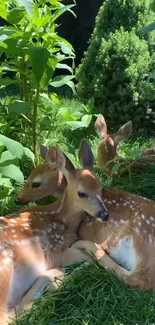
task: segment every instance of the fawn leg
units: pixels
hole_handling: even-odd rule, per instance
[[[56,269],[51,269],[45,272],[40,276],[39,277],[32,286],[30,290],[25,294],[23,298],[20,302],[16,307],[16,315],[19,316],[23,310],[28,310],[32,307],[33,301],[39,298],[42,294],[45,288],[47,288],[48,291],[54,291],[57,287],[58,289],[58,284],[56,280],[56,278],[59,278],[64,275],[64,272],[62,270],[58,269],[54,268]]]
[[[11,285],[12,274],[13,270],[13,263],[11,258],[7,257],[2,260],[2,256],[1,258],[0,269],[0,325],[7,325],[8,323],[7,311],[8,307],[8,301],[9,293]]]

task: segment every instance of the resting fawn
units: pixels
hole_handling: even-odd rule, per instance
[[[118,162],[131,164],[133,168],[137,168],[145,166],[147,164],[155,164],[155,144],[151,145],[153,147],[146,150],[141,153],[141,157],[139,159],[138,157],[134,159],[127,158],[123,159],[119,159],[118,155],[117,148],[120,142],[128,140],[132,132],[132,122],[130,121],[126,123],[119,129],[117,133],[112,135],[108,134],[107,129],[107,125],[103,115],[100,114],[97,119],[95,123],[95,129],[100,139],[100,143],[98,147],[97,159],[99,168],[101,169],[103,173],[111,177],[112,173],[113,166]],[[124,170],[124,165],[123,168]]]
[[[48,164],[55,162],[59,170],[65,175],[68,184],[63,194],[57,201],[50,205],[50,211],[44,210],[36,212],[26,212],[16,213],[7,217],[0,217],[0,224],[1,228],[0,237],[0,253],[1,257],[0,266],[0,325],[7,325],[9,311],[12,314],[13,307],[17,307],[17,313],[26,308],[30,305],[37,294],[42,292],[45,286],[56,276],[60,276],[63,272],[57,268],[65,266],[79,260],[88,259],[90,258],[85,254],[74,248],[69,248],[77,239],[76,232],[80,223],[84,219],[85,211],[93,216],[102,222],[107,220],[109,215],[101,197],[101,185],[93,171],[93,155],[89,146],[84,140],[80,150],[80,160],[83,166],[83,169],[76,169],[68,158],[61,151],[58,146],[56,149],[49,149],[47,157]],[[24,296],[25,291],[29,292]]]
[[[73,245],[74,248],[78,248],[91,255],[91,251],[99,259],[105,268],[115,271],[118,276],[131,286],[143,289],[155,289],[155,278],[154,274],[155,270],[155,202],[151,200],[126,192],[120,191],[113,189],[103,189],[102,196],[110,215],[110,217],[108,221],[102,225],[92,219],[91,217],[87,216],[87,220],[80,225],[78,232],[79,237],[84,240],[79,241]]]

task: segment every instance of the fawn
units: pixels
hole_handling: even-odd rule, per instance
[[[41,145],[40,148],[40,152],[41,156],[45,161],[45,163],[39,165],[35,168],[32,171],[28,178],[26,183],[18,195],[15,201],[16,204],[24,205],[32,201],[35,201],[41,199],[50,195],[56,197],[54,198],[59,198],[63,193],[66,187],[67,183],[66,179],[62,172],[58,169],[56,162],[54,161],[49,165],[47,161],[47,158],[48,150],[45,146]],[[54,146],[50,148],[53,150],[53,154],[55,152],[55,148]]]
[[[155,278],[154,274],[155,270],[155,201],[151,200],[126,192],[114,189],[103,189],[102,196],[110,215],[109,220],[102,225],[95,221],[88,215],[87,219],[79,225],[78,234],[81,240],[76,242],[73,247],[79,249],[88,254],[93,253],[100,261],[104,267],[110,270],[115,271],[118,276],[131,286],[146,290],[155,290]]]
[[[103,188],[102,195],[103,199],[110,214],[110,219],[101,227],[100,223],[94,221],[91,217],[87,216],[78,228],[78,235],[83,241],[75,244],[75,247],[83,248],[88,254],[91,250],[99,258],[103,256],[103,264],[107,267],[114,270],[116,269],[116,273],[128,283],[132,286],[138,287],[142,289],[155,289],[155,282],[153,270],[154,265],[150,255],[154,253],[155,247],[155,202],[125,191],[118,190],[113,188]],[[50,204],[45,207],[32,207],[35,209],[43,209],[49,212],[50,208]],[[118,264],[122,264],[125,268],[121,268]],[[43,192],[41,196],[45,196]]]
[[[17,308],[18,314],[24,309],[30,307],[38,292],[41,293],[46,285],[57,276],[64,274],[59,268],[80,260],[89,259],[89,256],[74,248],[69,248],[77,239],[76,231],[80,223],[85,218],[85,211],[95,217],[101,222],[107,220],[109,216],[108,212],[101,197],[101,185],[99,180],[93,172],[93,155],[90,147],[87,142],[83,141],[79,153],[81,163],[83,167],[82,169],[76,169],[70,160],[62,152],[58,147],[49,149],[47,157],[48,165],[56,163],[58,168],[65,176],[68,184],[63,194],[57,201],[50,205],[50,211],[43,210],[39,211],[15,213],[7,217],[0,217],[0,224],[1,228],[0,237],[0,252],[1,256],[0,267],[0,325],[6,325],[13,312],[13,307]],[[53,289],[54,284],[49,287],[49,291]],[[28,291],[26,295],[23,294]]]
[[[112,175],[112,170],[115,164],[120,161],[121,162],[127,162],[131,164],[133,168],[138,168],[143,166],[147,164],[155,164],[155,144],[151,145],[153,147],[146,150],[141,153],[141,156],[143,159],[137,157],[135,160],[133,159],[128,158],[119,160],[118,154],[117,152],[117,148],[120,142],[128,140],[132,132],[132,122],[130,121],[126,123],[122,126],[121,127],[116,134],[111,135],[107,133],[107,125],[103,115],[99,114],[99,115],[96,120],[95,125],[95,129],[100,139],[100,143],[98,147],[98,151],[97,158],[98,165],[102,172],[107,175],[110,176]]]

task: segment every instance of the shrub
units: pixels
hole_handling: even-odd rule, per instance
[[[153,20],[153,12],[149,10],[150,1],[139,0],[139,1],[119,0],[111,1],[107,0],[101,8],[97,17],[94,32],[90,41],[90,45],[81,65],[79,67],[76,74],[78,81],[77,89],[80,98],[86,100],[93,96],[95,100],[95,105],[102,107],[104,115],[118,124],[122,123],[128,119],[133,119],[135,122],[140,124],[146,116],[146,110],[150,107],[149,98],[151,94],[151,106],[155,96],[152,92],[155,86],[148,83],[146,87],[148,75],[152,69],[152,61],[151,57],[154,44],[154,35],[147,34],[144,40],[143,27]],[[147,89],[146,99],[144,89]],[[152,119],[146,119],[147,122]]]

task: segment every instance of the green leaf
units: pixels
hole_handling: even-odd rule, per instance
[[[51,119],[47,116],[46,115],[40,123],[40,126],[41,130],[50,130],[51,128]]]
[[[25,102],[20,100],[15,100],[15,101],[11,103],[8,107],[8,112],[11,113],[17,113],[18,115],[28,113],[26,112],[30,111],[31,107],[30,103]]]
[[[147,32],[145,33],[150,32],[155,30],[155,22],[152,23],[148,25],[148,26],[144,28],[144,32]]]
[[[33,14],[33,0],[16,0],[19,5],[20,6],[24,6],[24,7],[26,10],[29,16],[32,18]]]
[[[88,127],[92,119],[92,115],[90,114],[85,114],[87,115],[83,115],[81,120],[84,124],[85,122],[85,126]]]
[[[60,16],[67,11],[69,11],[74,15],[75,15],[70,9],[76,5],[65,5],[63,6],[59,9],[55,11],[53,15],[52,22],[53,22]]]
[[[73,71],[73,70],[69,65],[61,63],[58,63],[57,66],[57,68],[62,69],[63,69],[67,70],[71,72],[72,75]]]
[[[24,146],[25,155],[32,160],[32,161],[34,165],[35,157],[33,153],[29,148],[25,147]]]
[[[0,0],[0,17],[1,17],[6,20],[7,13],[6,4],[4,0]]]
[[[17,158],[8,151],[3,151],[5,152],[2,152],[0,160],[0,167],[6,166],[12,164],[16,165],[17,167],[19,162],[18,158]]]
[[[42,47],[32,46],[30,48],[30,52],[32,63],[32,68],[37,84],[39,85],[41,79],[45,70],[47,62],[49,57],[49,53],[47,49]]]
[[[112,170],[112,174],[116,173],[120,167],[121,165],[122,164],[118,162],[113,166]]]
[[[0,141],[0,154],[1,154],[4,148],[4,146],[1,140]]]
[[[18,142],[2,135],[1,133],[0,135],[0,141],[2,141],[2,142],[7,149],[16,157],[20,159],[24,156],[24,147]]]
[[[62,76],[58,76],[52,79],[54,80],[49,84],[52,85],[54,87],[60,87],[66,84],[74,78],[76,77],[72,75],[68,75],[66,76],[60,75]]]
[[[12,164],[9,165],[4,167],[0,167],[0,173],[4,176],[12,179],[19,183],[23,183],[24,182],[24,178],[23,174],[18,167]]]
[[[25,13],[25,9],[21,8],[14,8],[8,12],[7,17],[7,21],[11,24],[18,24],[23,17],[24,17]]]
[[[53,93],[49,96],[51,96],[52,101],[56,103],[57,105],[60,104],[60,100],[58,94],[54,93]]]
[[[0,200],[4,199],[8,196],[9,192],[9,187],[4,186],[2,183],[2,186],[0,181]]]

